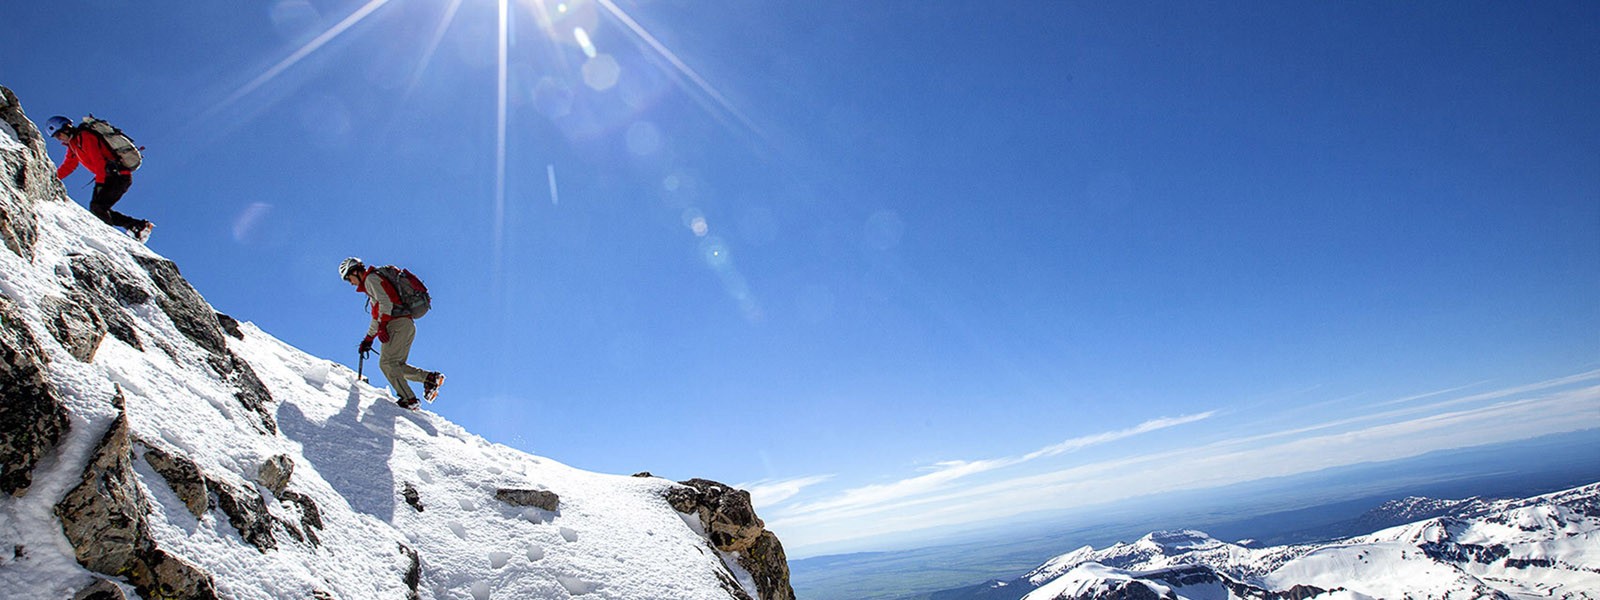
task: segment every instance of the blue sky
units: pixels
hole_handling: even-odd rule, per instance
[[[0,21],[0,77],[35,119],[95,112],[147,145],[146,163],[119,209],[159,224],[150,246],[175,260],[212,304],[309,352],[352,365],[365,326],[361,299],[333,273],[345,255],[412,267],[435,290],[435,311],[420,322],[413,363],[451,377],[436,411],[493,440],[599,472],[711,478],[753,487],[767,519],[797,554],[874,547],[1004,507],[1046,511],[1126,489],[1149,494],[1600,425],[1600,52],[1600,7],[1592,3],[1086,3],[284,0],[241,3],[19,2]],[[88,175],[68,179],[69,192],[86,204]]]

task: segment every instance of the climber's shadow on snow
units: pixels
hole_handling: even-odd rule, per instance
[[[280,428],[285,436],[301,444],[305,457],[353,509],[387,522],[392,520],[400,496],[390,464],[395,444],[395,421],[403,418],[434,436],[438,433],[426,419],[407,418],[415,414],[382,399],[373,402],[363,412],[359,385],[351,385],[344,409],[321,424],[309,420],[297,405],[285,402],[280,405],[277,416]]]

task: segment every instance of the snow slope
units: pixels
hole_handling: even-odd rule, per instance
[[[362,382],[345,366],[301,352],[246,322],[221,340],[225,348],[205,348],[191,328],[156,300],[122,304],[137,345],[107,334],[86,362],[56,338],[48,299],[69,297],[82,284],[72,270],[90,256],[157,299],[164,288],[151,265],[162,260],[149,249],[96,220],[78,203],[29,199],[5,172],[0,191],[11,207],[31,204],[38,231],[31,258],[0,247],[0,293],[22,317],[3,326],[25,328],[45,351],[47,379],[66,408],[70,429],[33,469],[31,485],[19,497],[0,496],[0,598],[67,598],[104,576],[81,566],[56,514],[58,502],[82,481],[85,465],[121,412],[114,401],[120,392],[133,445],[136,488],[149,501],[149,532],[157,546],[210,574],[220,597],[248,600],[283,598],[517,598],[717,599],[763,597],[735,556],[710,545],[700,519],[675,511],[663,496],[680,485],[663,479],[590,473],[486,441],[431,413],[398,409],[387,391]],[[185,456],[217,484],[198,515],[155,466],[152,453]],[[219,505],[219,489],[230,488],[264,504],[267,534],[245,533]],[[548,490],[560,496],[556,510],[516,506],[495,498],[500,489]],[[263,416],[241,401],[243,372],[251,370],[271,396]],[[282,455],[293,465],[284,496],[269,488],[263,465]],[[0,129],[0,153],[27,153],[29,133],[9,125]],[[218,369],[231,354],[249,368]],[[130,597],[137,597],[127,580],[113,580]]]

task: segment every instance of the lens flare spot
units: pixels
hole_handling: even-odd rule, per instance
[[[727,244],[720,237],[711,236],[702,239],[700,247],[703,259],[711,268],[720,270],[729,266],[731,261]],[[737,298],[743,290],[735,290],[731,289],[732,295]]]
[[[626,136],[626,143],[630,152],[637,156],[647,156],[653,154],[661,148],[661,135],[659,130],[653,123],[646,121],[639,121],[629,127]]]
[[[585,62],[582,68],[582,73],[585,84],[597,91],[609,90],[616,85],[620,77],[620,67],[615,58],[608,54],[600,54]]]
[[[573,34],[575,40],[588,58],[592,59],[596,58],[597,54],[595,47],[586,31],[581,27],[574,27]]]
[[[709,231],[709,225],[703,214],[700,210],[693,208],[689,208],[684,211],[682,215],[682,222],[698,237],[705,237]]]

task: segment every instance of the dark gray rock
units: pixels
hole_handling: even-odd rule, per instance
[[[40,299],[39,305],[51,334],[79,361],[87,363],[91,362],[108,330],[106,323],[92,301],[81,291],[74,290],[69,298],[51,296]]]
[[[408,589],[407,600],[420,600],[420,595],[418,590],[421,576],[421,561],[417,552],[403,543],[398,543],[400,553],[408,559],[409,565],[402,579]]]
[[[101,254],[76,254],[71,257],[69,264],[76,285],[86,290],[109,297],[126,306],[142,305],[150,300],[152,294],[140,283],[139,278],[117,266]]]
[[[213,355],[206,360],[217,376],[235,387],[234,396],[242,406],[251,411],[255,417],[254,424],[261,433],[276,434],[277,426],[275,418],[272,413],[273,399],[270,393],[249,364],[230,351],[225,354]]]
[[[258,469],[257,481],[272,491],[273,495],[281,498],[289,483],[294,470],[294,463],[288,455],[277,455],[266,460]]]
[[[73,600],[128,600],[121,587],[106,579],[97,579],[95,583],[80,590],[73,596]]]
[[[218,595],[211,576],[188,562],[161,549],[150,536],[146,515],[150,512],[150,502],[142,493],[132,468],[133,454],[125,412],[117,417],[96,448],[78,484],[55,507],[55,512],[80,564],[92,571],[124,579],[146,598],[217,599]],[[120,390],[114,401],[122,408]]]
[[[418,512],[424,512],[424,507],[420,499],[420,495],[411,482],[405,482],[402,494],[407,504],[413,507]]]
[[[218,312],[216,315],[218,322],[226,334],[238,340],[243,340],[244,336],[237,320],[226,314]]]
[[[556,493],[545,490],[521,489],[498,489],[495,495],[496,499],[507,504],[524,507],[533,507],[552,512],[556,512],[559,507],[559,497]]]
[[[232,368],[227,380],[236,387],[235,396],[240,404],[254,413],[264,433],[276,434],[278,430],[273,410],[274,402],[270,392],[249,364],[238,356],[230,352],[228,356]]]
[[[99,312],[110,335],[139,350],[145,349],[125,308],[149,302],[150,295],[132,276],[98,254],[82,254],[71,257],[70,266],[75,281],[74,286],[83,292],[91,306]]]
[[[264,499],[253,490],[244,490],[213,479],[208,481],[208,487],[214,491],[217,499],[217,505],[228,518],[229,522],[246,542],[256,547],[260,552],[264,553],[277,548],[277,542],[273,534],[273,530],[278,521],[268,512]]]
[[[320,509],[311,497],[294,491],[285,491],[280,495],[283,503],[297,507],[301,515],[300,524],[306,539],[313,546],[320,545],[320,540],[316,533],[324,528],[324,524],[320,514]]]
[[[10,251],[30,261],[34,259],[34,248],[38,238],[37,214],[34,207],[36,203],[50,201],[65,202],[67,197],[65,188],[55,176],[55,168],[47,152],[45,139],[26,115],[13,92],[0,85],[0,118],[15,131],[24,148],[19,150],[0,151],[0,183],[19,191],[20,195],[0,194],[0,239]]]
[[[156,447],[148,446],[144,454],[144,458],[158,474],[162,476],[169,486],[185,504],[191,514],[198,518],[212,506],[206,480],[196,464],[188,458],[170,453]]]
[[[9,299],[0,295],[0,392],[5,400],[0,403],[0,490],[13,496],[23,496],[31,484],[33,470],[41,458],[57,446],[70,427],[64,405],[46,379],[47,356],[27,325],[22,320]]]
[[[200,347],[218,356],[227,355],[227,349],[224,335],[213,310],[202,297],[182,276],[174,263],[162,258],[134,254],[134,258],[148,273],[160,292],[155,297],[157,304],[168,316],[180,332]]]

